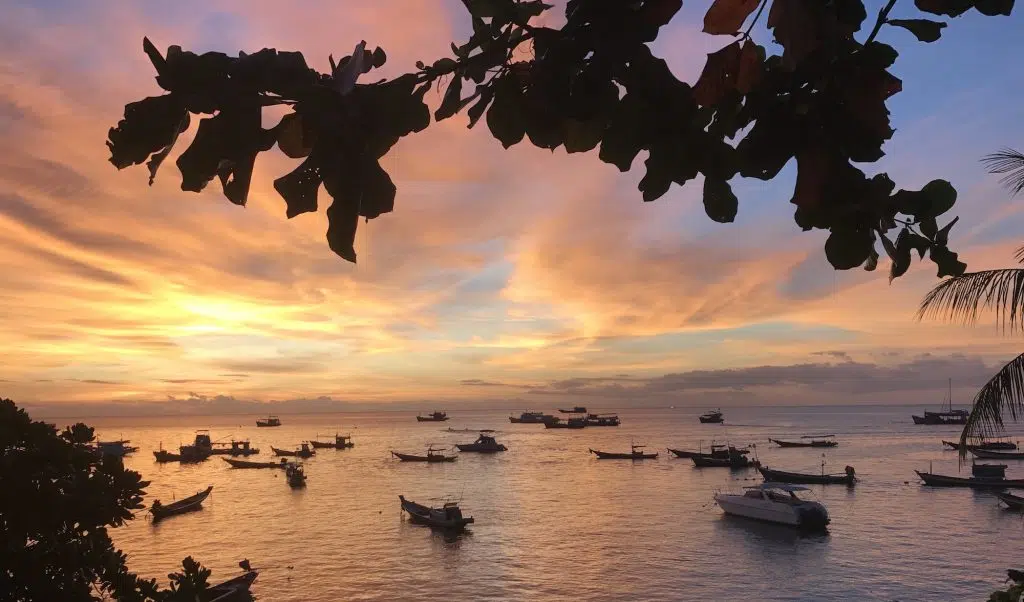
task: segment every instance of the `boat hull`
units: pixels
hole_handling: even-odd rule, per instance
[[[1013,451],[1018,449],[1017,444],[1012,442],[998,441],[971,445],[967,445],[967,449],[970,451],[976,450],[989,451]],[[945,440],[941,442],[946,446],[954,450],[959,449],[959,443]]]
[[[758,469],[766,481],[796,484],[843,484],[851,486],[855,483],[855,477],[853,474],[831,475],[820,475],[796,473],[769,469],[765,467],[759,467]]]
[[[993,489],[1016,488],[1024,489],[1024,479],[1006,479],[983,477],[956,477],[915,471],[926,486],[941,487],[967,487],[977,489]]]
[[[995,495],[1006,505],[1008,509],[1015,510],[1024,510],[1024,497],[1014,495],[1007,493],[996,492]]]
[[[924,416],[912,415],[913,422],[917,425],[965,425],[967,421],[967,415],[963,414],[947,415],[943,413],[932,413],[926,412]]]
[[[252,584],[258,576],[258,572],[254,570],[250,570],[244,574],[213,586],[201,593],[199,599],[203,602],[229,602],[237,600],[246,600],[242,595],[249,592]]]
[[[641,453],[637,452],[633,453],[625,453],[605,452],[589,449],[590,452],[597,456],[597,459],[618,459],[633,460],[656,459],[659,453]]]
[[[1019,452],[997,451],[977,449],[970,449],[969,451],[975,456],[979,458],[986,459],[1013,460],[1024,460],[1024,452]]]
[[[457,458],[457,456],[449,456],[437,455],[421,456],[401,453],[391,451],[392,455],[396,457],[401,461],[410,462],[438,463],[447,462],[454,462]]]
[[[274,454],[279,457],[293,457],[308,458],[316,454],[313,450],[306,451],[298,450],[283,450],[270,446]]]
[[[473,517],[462,517],[459,511],[457,518],[441,518],[430,508],[406,499],[400,495],[399,498],[402,509],[407,513],[412,521],[439,529],[460,530],[475,522]]]
[[[209,486],[207,489],[187,498],[165,505],[158,505],[154,504],[150,509],[154,521],[162,520],[168,517],[195,511],[200,509],[202,504],[212,491],[213,486]]]
[[[724,458],[707,456],[692,456],[691,459],[696,467],[700,468],[715,467],[720,467],[734,469],[748,468],[755,465],[756,463],[741,455],[728,458]]]
[[[507,451],[507,447],[503,444],[499,444],[496,446],[484,446],[473,443],[468,444],[456,444],[456,446],[460,451],[465,452],[494,453]]]
[[[824,530],[830,522],[828,515],[823,506],[810,502],[795,504],[773,503],[763,499],[750,498],[742,495],[722,494],[716,494],[715,501],[726,514],[808,530]]]
[[[700,423],[709,424],[719,424],[724,423],[724,417],[712,417],[700,416],[699,419]]]
[[[285,464],[282,462],[255,462],[225,458],[221,458],[234,468],[243,469],[283,468],[285,468]]]
[[[834,441],[825,440],[806,442],[797,442],[771,439],[770,437],[769,441],[774,443],[780,447],[785,448],[829,448],[838,446],[838,442]]]

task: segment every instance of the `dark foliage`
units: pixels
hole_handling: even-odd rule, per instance
[[[877,241],[892,259],[891,279],[907,271],[913,250],[937,263],[939,276],[961,274],[967,268],[947,246],[950,221],[941,230],[936,220],[952,208],[957,194],[947,181],[935,180],[919,191],[898,190],[885,173],[868,177],[857,165],[880,160],[885,142],[893,135],[885,100],[902,89],[902,82],[887,71],[899,55],[876,38],[884,24],[904,28],[926,43],[938,39],[945,23],[928,19],[888,19],[895,0],[882,9],[867,36],[855,38],[868,18],[862,0],[714,0],[704,20],[704,32],[740,36],[709,56],[700,78],[692,85],[679,81],[648,46],[682,6],[680,0],[595,1],[569,0],[561,29],[530,25],[549,5],[536,0],[463,0],[472,19],[473,35],[462,45],[452,44],[453,56],[416,64],[417,72],[362,85],[355,78],[385,63],[383,50],[367,51],[365,41],[324,75],[309,69],[301,54],[265,49],[254,54],[190,53],[172,45],[164,58],[147,39],[143,45],[167,94],[127,105],[124,118],[110,133],[111,161],[119,168],[149,160],[152,174],[188,122],[188,113],[204,114],[195,141],[178,159],[183,189],[198,191],[217,176],[229,201],[244,205],[255,156],[276,143],[286,155],[306,160],[274,185],[286,202],[288,217],[315,210],[321,183],[334,201],[328,210],[330,247],[345,259],[355,261],[354,237],[359,217],[370,219],[392,210],[397,189],[378,162],[402,136],[427,128],[432,117],[422,99],[429,87],[447,85],[433,120],[444,120],[466,109],[472,128],[484,115],[490,132],[505,148],[526,140],[541,148],[586,152],[598,148],[598,158],[627,172],[643,150],[645,174],[638,187],[645,201],[657,200],[672,187],[704,175],[704,206],[713,221],[732,222],[739,204],[729,183],[735,176],[771,180],[793,159],[799,176],[791,199],[800,228],[830,230],[825,254],[838,269],[877,266]],[[1009,14],[1014,0],[916,0],[917,9],[933,15],[957,16],[973,8],[986,15]],[[748,34],[767,7],[767,24],[784,53],[770,57]],[[283,103],[295,110],[269,131],[260,128],[260,108]]]
[[[133,511],[142,508],[143,488],[148,485],[137,472],[126,470],[119,458],[98,455],[92,448],[93,430],[80,422],[59,432],[53,425],[34,421],[10,400],[0,399],[0,596],[0,601],[70,602],[112,599],[124,602],[195,600],[194,593],[204,588],[209,571],[188,558],[183,563],[184,572],[171,575],[172,590],[160,590],[154,581],[141,579],[127,570],[125,554],[114,547],[107,530],[133,519]]]

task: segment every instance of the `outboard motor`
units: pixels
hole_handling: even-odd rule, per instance
[[[800,527],[813,530],[823,530],[829,524],[830,520],[827,512],[822,506],[815,504],[808,504],[796,509],[800,518]]]
[[[848,465],[845,468],[845,472],[847,476],[851,478],[851,480],[855,478],[855,471],[853,467]]]

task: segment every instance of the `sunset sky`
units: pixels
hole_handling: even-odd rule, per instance
[[[324,212],[288,219],[271,182],[295,163],[274,151],[260,156],[247,208],[233,207],[213,184],[202,195],[180,192],[180,173],[168,161],[151,189],[143,166],[119,172],[108,162],[104,139],[128,102],[160,93],[140,43],[145,34],[162,50],[174,43],[195,51],[302,50],[311,66],[328,71],[328,53],[343,57],[361,38],[388,51],[383,74],[391,77],[450,53],[449,42],[466,39],[469,20],[458,0],[271,2],[260,0],[106,1],[6,1],[0,27],[0,395],[25,403],[197,400],[288,400],[327,397],[345,402],[478,401],[544,408],[564,398],[599,399],[594,405],[940,401],[947,377],[952,377],[962,403],[993,368],[1024,348],[989,324],[974,329],[914,321],[916,303],[937,280],[930,260],[890,285],[884,260],[877,272],[834,272],[823,257],[824,232],[802,233],[792,220],[793,164],[774,182],[734,179],[741,207],[735,224],[716,224],[703,214],[700,179],[648,205],[639,198],[642,157],[626,175],[599,161],[595,152],[570,156],[522,144],[506,152],[483,126],[468,131],[464,114],[402,140],[383,162],[399,187],[395,211],[360,227],[357,267],[340,259],[326,246]],[[1008,266],[1024,232],[1024,212],[977,159],[1004,146],[1024,147],[1024,20],[1019,9],[1012,18],[983,17],[974,12],[953,20],[936,44],[919,43],[907,31],[885,27],[879,37],[902,53],[893,70],[904,89],[889,102],[897,132],[874,171],[887,171],[900,186],[917,188],[937,176],[949,179],[960,192],[951,244],[972,270]],[[707,54],[731,40],[699,33],[706,3],[690,0],[653,46],[680,78],[693,83]],[[897,5],[895,17],[919,17],[907,0]]]

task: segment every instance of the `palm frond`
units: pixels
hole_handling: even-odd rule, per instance
[[[1021,246],[1015,251],[1014,256],[1018,263],[1024,263],[1024,246]]]
[[[1005,148],[997,152],[985,156],[981,160],[989,172],[995,174],[1006,174],[999,181],[1014,194],[1024,191],[1024,154],[1013,149]]]
[[[1021,354],[1002,367],[978,392],[973,401],[973,407],[961,435],[959,450],[962,461],[966,456],[968,440],[974,437],[988,437],[1001,434],[1004,422],[1004,415],[1008,414],[1010,419],[1017,421],[1019,417],[1024,417],[1024,354]]]
[[[931,290],[922,301],[917,313],[917,319],[931,318],[967,324],[975,324],[981,311],[990,311],[995,314],[997,324],[1004,329],[1024,329],[1024,269],[1003,269],[968,273],[947,279]]]

